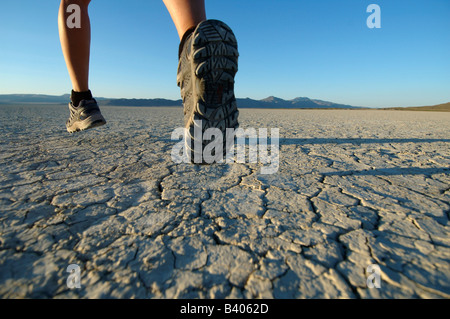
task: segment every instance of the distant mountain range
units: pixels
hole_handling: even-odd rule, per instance
[[[248,98],[238,98],[237,103],[240,108],[259,108],[276,109],[287,108],[291,109],[306,108],[349,108],[353,109],[358,107],[319,100],[314,99],[310,99],[306,97],[299,97],[292,100],[286,100],[271,96],[261,100],[256,100]],[[68,94],[59,96],[32,94],[0,94],[0,104],[33,104],[67,104],[70,98]],[[182,100],[154,99],[121,99],[101,98],[96,98],[100,106],[133,106],[137,107],[144,106],[148,107],[159,106],[182,106]]]
[[[328,108],[351,109],[362,108],[360,107],[354,106],[325,101],[315,99],[311,99],[306,97],[299,97],[292,100],[286,100],[272,96],[261,100],[254,100],[249,98],[243,99],[237,99],[238,106],[241,108],[286,108],[290,109],[311,108],[317,109],[318,108]]]
[[[261,100],[256,100],[248,98],[237,98],[238,108],[288,109],[363,109],[366,107],[360,107],[307,98],[308,97],[299,97],[292,100],[286,100],[272,96]],[[0,94],[0,104],[67,104],[71,98],[69,94],[59,96],[35,94]],[[98,97],[97,100],[100,106],[132,106],[136,107],[177,106],[182,106],[182,100],[156,99],[115,99]],[[382,108],[386,110],[402,110],[435,111],[450,111],[450,103],[440,104],[440,105],[417,107],[398,107]]]

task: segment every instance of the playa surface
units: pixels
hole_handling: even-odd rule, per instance
[[[0,106],[0,169],[0,298],[34,297],[39,298],[414,298],[450,298],[450,126],[450,113],[359,110],[241,110],[241,128],[280,128],[280,167],[275,175],[260,174],[260,164],[218,164],[207,166],[174,163],[171,158],[171,132],[182,124],[182,108],[130,108],[106,107],[102,110],[109,124],[104,127],[72,135],[66,133],[64,125],[69,110],[63,106]],[[67,267],[72,264],[80,266],[80,289],[67,288]],[[368,267],[373,264],[380,268],[380,288],[367,288]]]

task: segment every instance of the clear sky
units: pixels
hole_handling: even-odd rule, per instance
[[[236,97],[261,99],[271,95],[286,99],[306,97],[359,106],[379,107],[432,105],[450,101],[450,0],[206,0],[208,18],[220,19],[230,25],[238,38],[240,55],[239,71],[236,77]],[[158,98],[179,99],[179,91],[176,85],[178,35],[161,0],[92,0],[90,7],[92,35],[90,87],[95,96],[118,98]],[[71,86],[60,47],[57,26],[58,0],[2,0],[0,6],[0,94],[29,93],[60,95],[70,92]],[[365,11],[372,2],[381,7],[381,29],[368,29],[366,22],[370,14]]]

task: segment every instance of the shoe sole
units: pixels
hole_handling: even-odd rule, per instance
[[[67,127],[67,131],[70,133],[73,133],[82,131],[98,127],[106,124],[106,120],[104,118],[101,114],[95,114],[91,116],[82,121],[77,121],[73,123],[70,127]]]
[[[224,149],[224,154],[226,153],[225,136],[227,127],[235,129],[239,126],[238,119],[239,114],[234,93],[234,78],[238,68],[238,54],[237,41],[233,32],[226,24],[217,20],[208,20],[199,24],[193,34],[191,49],[193,59],[191,63],[194,95],[197,101],[192,109],[187,125],[189,138],[185,140],[192,161],[195,155],[194,142],[202,142],[202,152],[209,142],[195,140],[194,135],[195,130],[201,129],[202,135],[209,128],[218,128],[223,133]]]

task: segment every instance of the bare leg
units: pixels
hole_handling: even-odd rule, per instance
[[[88,14],[88,6],[91,0],[62,0],[60,6],[58,20],[59,32],[62,49],[74,91],[81,92],[89,90],[89,71],[90,43],[91,35],[90,22]],[[80,10],[81,28],[69,28],[67,24],[67,18],[71,15],[71,11],[67,12],[67,7],[71,4],[75,4],[79,6]]]
[[[178,34],[181,40],[186,31],[191,28],[196,26],[202,21],[206,20],[206,16],[205,5],[204,0],[163,0],[169,12],[176,27]]]

